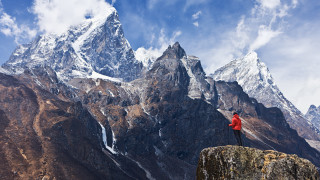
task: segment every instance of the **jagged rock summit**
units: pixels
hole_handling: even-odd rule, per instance
[[[110,6],[106,9],[104,14],[88,19],[80,25],[72,27],[67,31],[61,34],[45,34],[38,37],[35,40],[28,44],[18,46],[9,59],[2,67],[14,74],[19,74],[23,72],[26,67],[30,68],[43,65],[52,67],[63,80],[67,81],[77,77],[86,78],[90,77],[95,78],[101,78],[108,79],[108,77],[118,78],[124,81],[130,81],[140,77],[143,66],[141,62],[135,59],[134,53],[129,43],[125,37],[117,12],[114,8]]]
[[[180,45],[179,42],[176,42],[173,46],[169,45],[169,46],[166,50],[161,57],[157,58],[160,59],[180,59],[187,55],[186,54],[184,50]]]
[[[197,173],[197,180],[216,179],[265,179],[270,180],[285,179],[289,180],[292,179],[306,179],[319,180],[320,178],[319,173],[316,168],[311,162],[296,155],[291,155],[271,150],[267,150],[263,151],[258,149],[238,146],[218,146],[220,147],[207,148],[202,151],[199,158]]]

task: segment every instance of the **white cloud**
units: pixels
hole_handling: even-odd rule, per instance
[[[249,36],[250,29],[245,23],[245,18],[243,15],[237,25],[235,32],[230,35],[231,38],[230,38],[234,47],[237,47],[238,50],[243,51],[246,47],[248,44],[250,39]]]
[[[288,33],[279,36],[267,45],[261,49],[264,53],[261,54],[262,60],[267,62],[272,73],[280,89],[289,100],[300,110],[305,113],[311,104],[320,105],[320,90],[319,67],[318,48],[320,45],[320,35],[318,32],[318,27],[320,27],[320,23],[312,22],[297,26],[297,25]]]
[[[173,44],[182,33],[181,31],[176,31],[172,33],[171,37],[167,37],[165,33],[165,29],[162,28],[160,31],[160,34],[157,40],[155,47],[150,47],[147,49],[144,48],[146,47],[141,47],[136,50],[136,58],[141,61],[144,62],[148,59],[155,59],[161,56],[164,51],[168,48],[168,46]],[[154,36],[153,37],[155,40]]]
[[[112,4],[113,6],[116,2],[116,0],[112,0]]]
[[[298,0],[292,0],[293,9],[294,7],[295,9],[298,4]]]
[[[232,59],[226,59],[232,57],[237,57],[242,56],[252,50],[257,50],[266,45],[273,39],[282,34],[285,23],[283,24],[284,18],[288,16],[290,11],[295,7],[294,4],[282,3],[278,0],[257,0],[258,4],[253,7],[250,14],[246,16],[241,16],[237,25],[234,29],[225,32],[221,34],[221,38],[224,39],[220,43],[222,47],[215,47],[211,50],[220,55],[214,57],[222,59],[213,59],[211,55],[212,62],[224,62]],[[210,64],[208,70],[213,71],[214,69]]]
[[[277,36],[282,33],[278,30],[273,30],[269,27],[264,26],[266,25],[260,25],[258,33],[258,36],[250,46],[249,51],[253,51],[256,50],[265,45],[273,38]]]
[[[165,34],[165,29],[161,29],[159,39],[158,37],[158,41],[157,46],[159,47],[158,50],[162,52],[170,45],[175,43],[173,42],[177,41],[175,40],[183,33],[180,31],[174,31],[171,36],[172,37],[167,37]]]
[[[199,18],[202,13],[202,11],[200,11],[196,12],[196,13],[192,15],[192,19],[195,20],[199,19]]]
[[[261,3],[262,7],[265,8],[273,9],[277,7],[281,4],[280,0],[258,0],[259,3]]]
[[[38,22],[37,21],[40,30],[49,33],[55,33],[57,34],[65,32],[69,27],[79,24],[85,20],[87,15],[94,16],[92,17],[102,15],[107,12],[105,11],[111,8],[111,5],[103,0],[66,0],[35,0],[33,6],[33,13],[37,16]]]
[[[18,25],[14,17],[12,17],[3,11],[3,10],[4,9],[0,10],[0,30],[3,34],[7,36],[14,37],[16,43],[18,44],[22,43],[22,41],[26,40],[30,40],[36,36],[37,32],[36,30],[32,29],[31,29],[25,25]]]
[[[202,13],[202,11],[200,11],[196,12],[196,13],[192,15],[192,19],[194,20],[198,20],[200,16]],[[196,21],[194,23],[193,21],[193,25],[196,27],[199,27],[199,23],[200,22]]]

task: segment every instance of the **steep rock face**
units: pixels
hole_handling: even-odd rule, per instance
[[[305,116],[320,132],[320,106],[316,107],[315,105],[311,105],[308,110]]]
[[[304,138],[319,141],[320,139],[320,132],[310,123],[305,119],[303,114],[288,100],[284,96],[279,89],[275,83],[266,65],[262,62],[260,60],[255,52],[251,52],[244,57],[233,61],[221,68],[217,70],[211,76],[216,80],[220,80],[230,82],[237,81],[242,87],[245,92],[251,97],[255,98],[258,102],[262,103],[267,107],[278,107],[283,112],[286,119],[289,124],[293,129],[297,130],[298,134]]]
[[[200,155],[197,171],[197,180],[208,179],[268,179],[272,180],[281,179],[311,179],[316,180],[320,179],[319,173],[314,165],[308,160],[300,158],[295,155],[291,155],[275,151],[269,150],[264,151],[252,148],[233,146],[227,146],[223,147],[217,147],[204,149]]]
[[[144,172],[136,165],[132,162],[125,162],[121,156],[118,157],[118,162],[113,159],[110,153],[103,148],[102,143],[102,132],[100,126],[87,110],[79,103],[63,101],[53,94],[39,86],[28,74],[18,77],[14,77],[6,75],[0,73],[0,103],[1,129],[0,133],[1,139],[0,155],[2,160],[1,167],[1,179],[40,179],[44,178],[53,179],[103,179],[107,177],[114,179],[144,179]],[[131,169],[125,172],[121,168],[126,169],[125,163]]]
[[[100,119],[106,130],[108,147],[121,154],[125,154],[129,157],[140,163],[142,167],[149,171],[152,177],[168,179],[190,179],[194,178],[194,170],[198,158],[198,154],[202,148],[227,143],[223,139],[218,137],[222,134],[226,136],[227,132],[225,128],[228,122],[214,107],[202,99],[193,99],[188,96],[190,79],[189,75],[182,60],[185,55],[178,54],[184,50],[177,43],[176,46],[170,47],[164,54],[163,58],[159,58],[144,78],[136,80],[130,83],[120,83],[108,82],[100,80],[93,80],[75,79],[69,83],[81,90],[79,96],[93,114]],[[195,62],[195,72],[199,68]],[[174,161],[176,168],[171,167]],[[90,87],[86,86],[91,83]]]
[[[22,45],[18,46],[9,59],[2,67],[13,73],[22,73],[26,67],[31,68],[35,66],[43,65],[52,67],[63,79],[67,81],[75,77],[86,77],[95,76],[96,73],[129,81],[140,77],[143,67],[142,62],[135,60],[134,53],[125,37],[116,11],[112,6],[105,10],[105,15],[88,19],[83,24],[71,28],[66,32],[60,35],[46,34],[39,37],[29,44]]]

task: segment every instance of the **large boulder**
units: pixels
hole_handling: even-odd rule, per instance
[[[207,148],[203,150],[200,155],[197,171],[197,180],[208,179],[270,179],[274,180],[279,179],[283,180],[288,179],[307,179],[318,180],[320,179],[319,174],[315,166],[308,160],[301,158],[294,154],[287,154],[271,150],[267,150],[263,151],[258,149],[238,146],[218,146],[220,147]]]

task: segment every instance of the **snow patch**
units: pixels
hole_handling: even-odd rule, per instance
[[[156,180],[156,179],[152,177],[151,173],[146,169],[138,162],[130,158],[130,159],[138,165],[141,169],[145,171],[147,179],[152,180]]]
[[[113,97],[115,97],[113,93],[111,92],[113,91],[108,90],[109,94]]]
[[[184,57],[184,58],[181,59],[181,61],[183,64],[187,72],[189,77],[190,77],[190,81],[188,89],[188,96],[192,99],[199,99],[201,98],[203,89],[200,82],[198,82],[197,78],[195,76],[192,71],[192,70],[188,64],[188,61],[198,60],[196,59],[188,59]]]
[[[153,146],[155,150],[155,155],[159,157],[163,156],[163,152],[155,146]]]
[[[94,71],[92,73],[88,78],[98,79],[99,78],[105,80],[107,80],[115,82],[122,82],[122,79],[120,78],[114,78],[107,76],[101,74]]]
[[[10,74],[9,71],[6,70],[0,67],[0,73],[6,74]]]
[[[103,142],[105,146],[105,148],[109,150],[112,154],[119,154],[114,150],[114,146],[115,138],[113,141],[112,147],[109,147],[107,143],[107,137],[105,127],[99,122],[98,122],[102,129],[102,136]],[[113,137],[114,135],[112,131]]]

